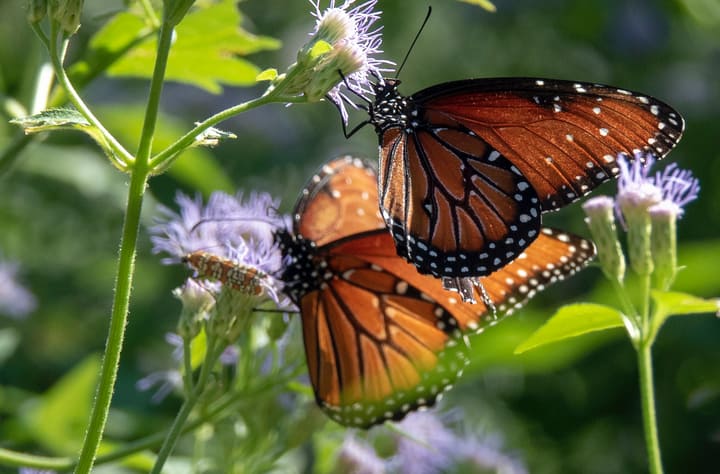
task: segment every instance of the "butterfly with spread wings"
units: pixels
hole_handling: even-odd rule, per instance
[[[399,80],[378,78],[374,86],[374,99],[357,106],[368,111],[370,118],[345,135],[349,136],[366,124],[372,124],[379,137],[380,152],[378,180],[380,209],[397,247],[397,252],[417,267],[421,273],[454,278],[489,275],[512,261],[541,234],[541,214],[571,203],[619,173],[616,158],[621,155],[631,160],[640,152],[650,152],[661,159],[680,141],[684,126],[682,116],[670,106],[648,95],[599,84],[539,78],[495,78],[464,80],[435,85],[409,96],[402,96],[398,90]]]
[[[284,256],[285,266],[281,277],[286,293],[300,310],[308,370],[318,405],[334,420],[345,425],[365,428],[389,420],[399,420],[409,411],[430,405],[457,380],[468,360],[467,334],[478,332],[497,321],[485,302],[496,306],[501,315],[509,313],[546,286],[581,269],[595,254],[593,243],[579,237],[550,229],[540,229],[537,239],[506,266],[480,280],[485,292],[477,304],[464,303],[454,293],[444,290],[440,280],[420,273],[396,253],[393,239],[378,211],[377,178],[373,169],[364,161],[348,156],[329,161],[309,182],[295,205],[292,230],[278,231],[277,238]]]

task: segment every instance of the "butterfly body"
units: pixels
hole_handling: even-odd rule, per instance
[[[617,174],[616,157],[621,153],[631,158],[637,153],[647,150],[662,158],[681,138],[684,120],[670,106],[649,96],[605,85],[537,78],[493,78],[456,81],[433,86],[406,97],[400,94],[397,79],[384,79],[375,84],[375,101],[368,106],[369,119],[380,139],[380,157],[378,184],[381,213],[394,238],[398,253],[416,266],[420,272],[439,277],[485,276],[514,260],[539,234],[542,212],[554,210],[574,201]]]
[[[394,241],[378,211],[377,175],[365,161],[350,157],[340,157],[326,164],[309,182],[295,207],[293,229],[278,231],[276,237],[284,257],[284,270],[279,279],[285,283],[285,291],[300,311],[309,375],[318,405],[333,419],[344,425],[366,428],[385,421],[401,419],[409,411],[432,405],[460,376],[469,358],[468,334],[478,332],[499,321],[484,303],[489,300],[504,316],[547,285],[575,272],[594,256],[594,247],[585,239],[544,229],[531,247],[503,270],[483,280],[488,300],[478,297],[478,305],[463,302],[457,293],[446,291],[438,279],[422,274],[396,253]]]

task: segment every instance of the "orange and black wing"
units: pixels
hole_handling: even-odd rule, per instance
[[[680,114],[667,104],[648,95],[605,85],[562,80],[527,78],[494,78],[451,82],[428,88],[412,96],[412,100],[424,111],[427,121],[433,124],[437,121],[456,124],[480,137],[518,168],[538,194],[544,210],[556,209],[574,201],[620,172],[614,160],[621,153],[632,159],[637,152],[649,152],[662,159],[679,141],[685,125]]]
[[[380,206],[387,225],[395,240],[398,253],[413,263],[421,273],[428,273],[437,277],[446,276],[470,277],[487,275],[516,258],[538,235],[540,228],[541,205],[537,193],[518,168],[479,137],[460,126],[448,126],[446,120],[417,128],[410,134],[403,128],[391,128],[383,133],[382,138],[379,174]]]
[[[345,425],[366,428],[385,421],[401,419],[408,412],[431,404],[458,379],[467,361],[467,333],[478,332],[499,320],[489,311],[476,288],[478,304],[463,303],[457,294],[444,290],[439,279],[422,274],[395,253],[391,236],[385,231],[379,230],[355,235],[317,249],[315,263],[325,271],[324,281],[299,299],[308,368],[318,404],[335,420]],[[502,315],[509,314],[537,292],[583,267],[595,255],[592,243],[578,237],[545,228],[534,243],[517,259],[502,270],[481,280],[486,294]]]
[[[319,246],[349,235],[365,231],[385,228],[377,203],[377,179],[375,171],[367,161],[351,156],[342,156],[328,162],[312,177],[303,191],[295,207],[294,217],[294,230],[296,234],[312,241]]]
[[[680,141],[684,125],[681,116],[668,105],[650,96],[602,85],[558,80],[522,78],[498,78],[460,81],[436,85],[404,99],[396,90],[397,81],[389,80],[376,87],[376,101],[370,109],[371,121],[379,134],[381,147],[379,173],[380,205],[383,216],[395,239],[398,251],[423,273],[449,277],[485,276],[509,263],[538,236],[541,212],[557,209],[584,195],[619,172],[616,159],[621,153],[633,160],[635,153],[648,151],[661,158]]]

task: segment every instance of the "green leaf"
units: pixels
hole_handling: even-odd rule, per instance
[[[105,70],[134,48],[148,41],[157,32],[157,28],[150,24],[142,18],[129,12],[121,12],[108,21],[90,40],[88,51],[82,60],[74,64],[69,68],[68,73],[76,88],[81,88],[100,73]]]
[[[77,110],[65,108],[55,108],[45,110],[35,115],[14,119],[10,122],[22,126],[25,133],[28,134],[59,130],[76,130],[87,134],[100,146],[105,154],[111,158],[111,162],[116,165],[119,169],[124,170],[123,166],[117,158],[104,136],[97,127],[90,124]]]
[[[9,122],[19,125],[23,128],[26,134],[38,133],[48,131],[62,129],[72,129],[84,131],[88,128],[92,127],[90,124],[77,110],[64,108],[56,108],[46,110],[34,115],[14,119]]]
[[[192,368],[195,369],[199,368],[205,361],[207,349],[207,340],[204,328],[190,343],[191,365]]]
[[[496,8],[493,3],[488,0],[457,0],[459,1],[470,4],[478,6],[490,12],[496,12]]]
[[[653,326],[658,329],[669,316],[681,315],[705,314],[710,313],[720,314],[720,300],[716,299],[704,299],[689,294],[674,292],[653,291],[651,294],[655,304],[655,308],[653,318]]]
[[[67,454],[76,454],[80,447],[91,406],[100,367],[100,358],[96,355],[91,355],[78,364],[33,404],[25,414],[28,425],[34,435],[34,439],[53,452]]]
[[[278,76],[278,72],[277,69],[273,68],[269,68],[262,71],[256,76],[256,81],[260,82],[261,81],[271,81],[275,80]]]
[[[563,344],[549,345],[540,351],[531,351],[515,355],[514,349],[529,337],[539,326],[547,321],[547,314],[525,308],[520,315],[506,318],[496,325],[487,328],[482,333],[470,336],[471,354],[471,361],[465,372],[468,379],[498,367],[506,367],[527,374],[547,374],[572,366],[580,359],[597,348],[622,335],[611,331],[591,333],[581,338],[568,339]]]
[[[588,303],[580,303],[562,307],[541,327],[515,349],[515,354],[519,354],[534,348],[551,343],[592,332],[605,330],[624,326],[621,313],[617,309],[603,305]]]
[[[241,86],[247,86],[255,83],[260,69],[248,61],[239,57],[265,50],[278,49],[280,42],[272,38],[253,35],[239,27],[242,18],[233,0],[225,0],[194,10],[176,27],[174,40],[170,53],[166,74],[167,79],[200,87],[212,93],[219,93],[223,90],[221,84]],[[107,70],[110,75],[148,78],[152,75],[156,53],[156,37],[129,51]]]

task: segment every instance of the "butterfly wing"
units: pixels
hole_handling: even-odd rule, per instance
[[[678,143],[683,133],[684,123],[680,114],[664,102],[644,94],[604,85],[561,80],[526,78],[494,78],[450,82],[422,90],[411,98],[428,116],[428,120],[451,121],[475,133],[518,168],[537,192],[544,210],[553,210],[572,202],[620,172],[614,160],[621,153],[631,158],[637,151],[648,151],[661,159]]]
[[[371,120],[379,134],[381,147],[379,172],[380,204],[383,216],[395,239],[398,252],[416,265],[419,271],[437,276],[484,276],[512,261],[538,235],[541,212],[556,209],[580,197],[619,172],[615,159],[621,152],[631,158],[638,151],[650,151],[662,158],[681,138],[684,120],[671,107],[652,97],[603,85],[545,79],[499,78],[460,81],[441,84],[421,91],[408,98],[399,97],[394,80],[377,87],[376,102],[371,110]]]
[[[294,218],[295,235],[300,235],[312,241],[317,245],[322,245],[345,236],[376,229],[384,229],[385,225],[379,213],[377,202],[377,179],[375,171],[369,162],[352,156],[342,156],[329,161],[312,177],[302,193],[295,207]]]
[[[382,133],[379,181],[381,211],[397,245],[397,252],[416,265],[420,272],[439,276],[484,276],[512,261],[539,234],[541,206],[535,190],[517,168],[479,137],[456,124],[448,124],[447,120],[415,128],[411,134],[399,127],[389,129]]]
[[[407,412],[430,405],[456,382],[468,360],[466,334],[481,331],[499,320],[488,310],[476,288],[477,305],[462,302],[457,294],[446,291],[438,279],[422,274],[395,253],[392,238],[386,231],[380,230],[360,234],[319,249],[332,275],[318,290],[309,293],[300,300],[304,340],[310,377],[318,404],[335,420],[344,425],[366,428],[385,421],[402,419]],[[506,267],[481,280],[486,293],[503,316],[509,314],[537,292],[583,267],[595,255],[592,243],[581,238],[545,228],[538,238],[521,256]]]
[[[342,424],[366,428],[383,421],[400,419],[409,411],[431,404],[458,379],[467,360],[467,333],[479,331],[497,321],[477,293],[478,304],[464,303],[457,294],[444,290],[440,280],[421,274],[395,252],[392,236],[382,227],[382,219],[371,213],[357,213],[355,207],[378,209],[375,174],[362,162],[344,159],[330,161],[310,182],[307,192],[303,192],[296,208],[296,229],[327,243],[318,246],[302,237],[284,239],[283,253],[292,257],[282,277],[288,287],[287,291],[300,309],[309,375],[318,404],[332,418]],[[506,315],[546,286],[576,271],[594,256],[594,246],[584,239],[545,228],[531,246],[508,266],[482,280],[488,299]],[[323,216],[325,210],[337,219],[355,215],[369,229],[358,233],[348,231],[351,227],[315,224],[311,221],[333,222]],[[362,197],[369,175],[372,185],[366,200]],[[352,229],[362,225],[355,220]]]

